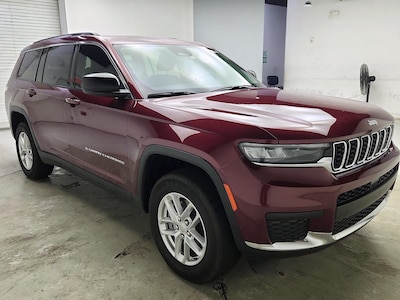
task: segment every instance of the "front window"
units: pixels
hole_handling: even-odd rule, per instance
[[[81,87],[82,76],[93,73],[111,73],[116,76],[119,77],[117,72],[109,58],[103,49],[102,49],[96,45],[88,44],[83,44],[79,46],[79,50],[77,53],[76,68],[74,80],[74,87],[79,88]],[[121,81],[121,88],[123,88],[123,85]]]
[[[115,45],[115,47],[122,58],[135,81],[145,98],[160,97],[169,95],[174,95],[206,92],[223,89],[258,86],[263,86],[254,77],[218,52],[201,46],[187,45],[129,44]]]

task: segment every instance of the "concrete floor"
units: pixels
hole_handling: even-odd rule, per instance
[[[245,260],[241,259],[235,268],[222,279],[210,284],[196,285],[186,282],[174,274],[163,261],[155,246],[150,233],[148,216],[143,213],[139,205],[120,199],[85,181],[61,169],[57,168],[48,180],[36,182],[28,180],[20,170],[16,157],[13,140],[9,130],[0,130],[0,299],[249,299],[400,299],[400,186],[399,181],[387,206],[373,221],[355,234],[325,250],[311,255],[274,261],[260,267],[258,273],[252,270]],[[396,125],[397,131],[396,139],[399,146],[400,127]]]

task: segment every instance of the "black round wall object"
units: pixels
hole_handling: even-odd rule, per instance
[[[366,64],[362,64],[360,70],[360,85],[361,93],[364,95],[366,95],[368,91],[368,87],[370,83],[369,80],[369,72],[368,67]]]
[[[375,76],[370,76],[368,67],[366,64],[362,64],[360,70],[360,86],[361,92],[363,95],[367,95],[366,103],[367,101],[368,103],[369,97],[370,82],[375,81]]]

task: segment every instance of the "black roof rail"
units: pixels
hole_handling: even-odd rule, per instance
[[[34,42],[35,43],[51,39],[56,38],[68,37],[73,36],[99,36],[99,34],[98,33],[88,32],[78,32],[76,33],[70,33],[54,36],[42,39],[39,40]]]
[[[65,34],[68,35],[74,36],[83,35],[92,35],[96,36],[100,35],[98,33],[88,32],[77,32],[79,33],[75,33]]]

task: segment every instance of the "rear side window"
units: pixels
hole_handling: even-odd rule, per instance
[[[43,72],[43,82],[51,85],[64,86],[68,86],[70,82],[70,76],[72,57],[73,57],[74,45],[63,45],[49,48],[46,59]]]
[[[39,62],[40,54],[41,54],[41,50],[33,50],[35,51],[30,51],[25,53],[18,71],[17,76],[18,77],[25,80],[31,81],[35,81],[36,74]]]

